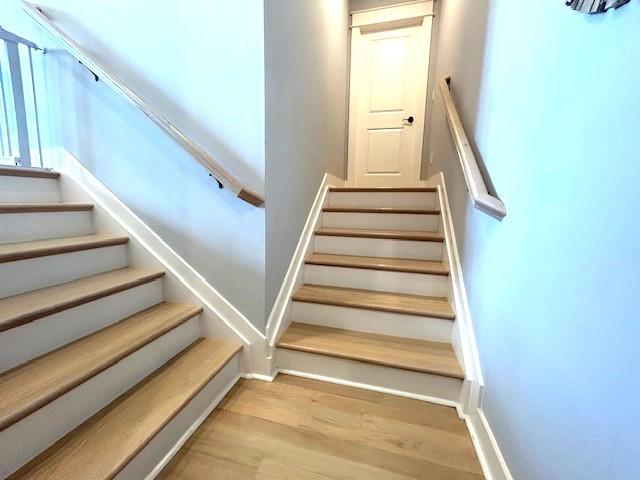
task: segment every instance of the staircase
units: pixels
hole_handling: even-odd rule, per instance
[[[452,306],[452,287],[447,259],[443,226],[436,188],[330,188],[313,241],[313,251],[307,256],[304,267],[304,283],[292,295],[291,323],[277,343],[276,360],[279,371],[413,397],[450,405],[458,405],[465,375],[452,346],[456,316]]]
[[[167,302],[163,286],[164,270],[130,264],[130,242],[126,235],[97,232],[93,204],[62,202],[58,173],[39,169],[0,167],[0,478],[24,479],[99,479],[116,478],[143,479],[154,475],[196,423],[239,377],[241,344],[200,337],[199,318],[202,306]]]

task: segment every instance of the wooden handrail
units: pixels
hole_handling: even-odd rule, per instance
[[[59,42],[63,45],[70,54],[83,64],[100,79],[136,107],[171,137],[209,171],[213,177],[230,190],[239,198],[255,206],[261,206],[264,202],[264,198],[246,187],[226,170],[207,152],[198,144],[189,138],[184,133],[127,86],[124,82],[115,75],[107,70],[98,60],[86,51],[54,24],[41,7],[22,0],[23,7],[27,14]]]
[[[468,190],[471,196],[475,208],[501,221],[507,214],[505,206],[502,201],[489,193],[475,156],[452,97],[450,87],[450,77],[442,79],[439,83],[444,102],[448,124],[458,153]]]

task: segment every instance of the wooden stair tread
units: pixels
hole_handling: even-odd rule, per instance
[[[385,230],[354,229],[336,228],[320,228],[315,231],[315,235],[324,236],[353,237],[367,238],[388,239],[439,242],[444,242],[444,238],[443,234],[436,232],[407,231]]]
[[[305,284],[298,289],[291,298],[294,301],[382,311],[455,320],[455,315],[446,298],[422,296],[418,295],[385,292]]]
[[[330,192],[423,192],[430,193],[437,192],[437,187],[330,187]]]
[[[0,203],[0,214],[5,213],[30,213],[53,212],[68,212],[89,211],[93,209],[93,204],[86,203],[68,202],[62,203],[58,202],[46,203]]]
[[[0,169],[0,176],[13,176],[20,177],[43,178],[56,179],[60,176],[59,172],[49,170],[40,168],[27,167],[1,166]]]
[[[338,329],[329,327],[298,323],[292,323],[279,341],[276,347],[287,349],[341,358],[401,369],[450,377],[464,380],[464,374],[450,344]]]
[[[0,263],[59,254],[79,251],[124,244],[128,243],[128,237],[122,236],[103,234],[91,235],[61,238],[6,244],[0,244]]]
[[[22,325],[42,317],[56,313],[152,281],[163,276],[165,272],[161,270],[142,268],[123,268],[66,283],[0,299],[0,332]]]
[[[378,270],[428,274],[444,276],[449,275],[449,268],[441,262],[408,259],[356,256],[313,253],[305,261],[306,264]]]
[[[67,345],[28,362],[5,373],[0,376],[0,430],[5,429],[94,376],[105,370],[135,351],[200,313],[203,307],[188,305],[161,303]]]
[[[322,211],[333,213],[369,213],[392,214],[409,214],[432,215],[440,215],[440,209],[422,209],[402,208],[380,207],[374,208],[352,207],[324,207]]]
[[[240,345],[209,339],[200,339],[175,357],[148,378],[124,394],[12,475],[9,479],[32,480],[77,480],[113,478],[149,443],[158,432],[172,420],[241,349]]]

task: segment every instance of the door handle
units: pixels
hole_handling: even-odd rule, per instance
[[[414,121],[414,117],[412,116],[410,116],[401,120],[404,122],[406,122],[411,125]]]

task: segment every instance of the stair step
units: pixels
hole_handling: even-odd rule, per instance
[[[16,480],[55,479],[66,480],[107,479],[115,477],[213,378],[240,350],[241,346],[209,339],[200,339],[170,361],[152,375],[117,399],[90,419],[68,434],[40,455],[8,478]]]
[[[89,211],[93,209],[93,204],[85,203],[68,202],[64,203],[0,203],[0,214],[19,213],[31,213],[54,212],[70,212]]]
[[[381,311],[455,320],[455,315],[446,298],[422,296],[418,295],[393,293],[365,290],[324,286],[305,284],[298,289],[292,297],[293,301],[337,306]]]
[[[444,243],[444,238],[443,234],[436,232],[408,231],[380,230],[355,229],[334,228],[320,228],[315,231],[315,235],[322,236],[349,237],[384,239],[406,240]]]
[[[0,431],[6,428],[71,390],[80,384],[110,367],[133,352],[139,349],[200,313],[203,309],[197,306],[162,303],[54,351],[35,359],[0,376]]]
[[[307,324],[292,323],[276,346],[280,348],[340,358],[405,370],[438,375],[464,380],[464,374],[450,344],[352,331]]]
[[[430,193],[437,192],[437,187],[330,187],[330,192],[377,192],[381,193],[388,192],[428,192]]]
[[[324,207],[323,212],[340,213],[369,213],[392,214],[406,214],[429,215],[440,215],[440,209],[426,209],[404,208],[395,208],[379,207],[375,208],[353,207]]]
[[[74,252],[124,244],[128,242],[129,237],[103,234],[42,240],[27,242],[4,244],[0,244],[0,263]]]
[[[154,269],[132,268],[125,268],[80,279],[75,281],[5,298],[0,300],[0,332],[22,325],[43,317],[68,309],[150,282],[163,276],[163,271]]]
[[[20,177],[43,178],[57,179],[60,175],[60,173],[46,169],[29,167],[24,167],[2,166],[0,169],[0,176],[13,176]]]
[[[377,270],[429,274],[443,276],[449,275],[449,268],[441,262],[418,260],[405,259],[356,256],[313,253],[305,262],[305,264]]]

